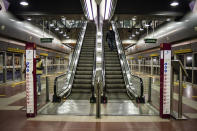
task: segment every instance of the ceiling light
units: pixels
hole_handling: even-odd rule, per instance
[[[57,31],[60,29],[58,27],[54,29]]]
[[[137,36],[139,33],[137,30],[136,32]]]
[[[26,0],[22,0],[20,3],[20,5],[24,6],[28,6],[29,4]]]
[[[166,21],[168,21],[168,22],[172,20],[169,18],[167,18]]]
[[[63,34],[63,31],[60,31],[60,34]]]
[[[89,15],[89,19],[92,20],[93,20],[93,15],[92,10],[91,1],[90,0],[86,0],[87,10]]]
[[[135,17],[131,19],[134,21],[137,19]]]
[[[27,18],[28,22],[29,21],[33,20],[31,18]]]
[[[65,38],[69,39],[71,37],[68,36]]]
[[[112,1],[111,0],[107,0],[106,4],[105,15],[105,20],[109,19],[109,16],[111,12],[111,3]]]
[[[55,25],[52,23],[51,22],[50,27],[53,27]]]
[[[135,34],[133,34],[132,37],[135,37]]]
[[[140,27],[140,31],[143,31],[145,29],[141,28]]]
[[[129,39],[132,39],[132,36],[130,36]]]
[[[146,27],[149,27],[151,25],[145,24]]]
[[[62,36],[66,37],[68,35],[66,33]]]
[[[176,1],[173,1],[170,5],[174,7],[179,5],[180,4]]]

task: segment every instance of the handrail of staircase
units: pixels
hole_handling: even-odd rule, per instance
[[[91,90],[91,94],[90,103],[95,103],[96,100],[95,95],[95,91],[94,87],[96,74],[96,39],[94,42],[95,44],[94,55],[93,68],[92,73],[93,71],[92,76],[92,81]]]
[[[56,77],[54,81],[54,89],[53,102],[60,102],[62,97],[68,97],[72,89],[72,86],[76,69],[78,62],[79,57],[81,50],[81,49],[83,42],[84,37],[86,30],[87,25],[87,21],[85,21],[82,26],[82,28],[78,36],[78,37],[77,41],[76,46],[72,55],[71,61],[70,61],[67,72],[66,73]]]
[[[145,99],[144,101],[144,93],[143,80],[139,77],[132,74],[131,73],[128,62],[126,58],[126,56],[123,48],[122,43],[120,39],[116,24],[113,20],[112,23],[111,21],[112,25],[112,26],[115,33],[116,41],[117,48],[120,60],[120,62],[122,69],[124,79],[126,86],[126,88],[128,95],[135,98],[137,102],[139,102],[144,103]]]

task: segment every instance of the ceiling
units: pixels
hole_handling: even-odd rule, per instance
[[[190,10],[189,6],[189,2],[191,2],[191,0],[178,0],[179,2],[179,6],[177,7],[172,7],[171,8],[170,3],[172,0],[117,0],[117,6],[116,4],[115,14],[125,14],[142,15],[151,15],[165,13],[169,15],[182,15],[186,13]]]
[[[8,0],[10,3],[9,11],[17,15],[56,15],[73,14],[83,14],[83,12],[80,0],[45,0],[26,0],[29,2],[29,6],[28,7],[24,7],[20,5],[20,0]]]
[[[146,34],[147,30],[152,31],[154,22],[156,22],[157,26],[155,26],[155,29],[167,23],[166,19],[170,18],[172,22],[172,20],[178,20],[190,11],[189,4],[192,0],[179,0],[179,6],[175,7],[171,7],[169,3],[173,0],[117,0],[116,6],[113,19],[118,21],[119,23],[124,20],[131,21],[131,25],[127,27],[120,28],[122,31],[121,36],[123,40],[128,38],[137,32],[139,32],[136,36],[131,39],[137,40],[145,34]],[[28,7],[24,7],[19,4],[21,0],[6,0],[10,2],[10,5],[8,10],[22,20],[31,17],[32,19],[31,23],[38,26],[43,27],[43,19],[45,22],[46,29],[48,29],[51,22],[63,24],[61,18],[63,17],[67,20],[74,20],[76,21],[85,19],[82,6],[81,4],[81,0],[56,0],[58,1],[50,0],[26,0],[30,3]],[[63,25],[61,30],[68,34],[72,39],[76,39],[78,34],[79,30],[75,28],[69,28],[65,25]],[[61,39],[65,38],[59,32],[55,31],[55,28],[51,28],[51,31],[57,35]],[[147,23],[151,26],[146,29],[145,25]],[[135,17],[136,19],[133,23],[132,20]],[[140,31],[140,28],[144,28],[144,30]],[[60,24],[55,24],[56,26]]]

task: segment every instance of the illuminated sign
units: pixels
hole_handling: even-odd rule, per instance
[[[157,43],[157,39],[144,39],[145,43]]]
[[[52,43],[53,39],[54,38],[40,38],[41,43]]]

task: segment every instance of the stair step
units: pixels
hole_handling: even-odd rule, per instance
[[[76,71],[76,75],[92,75],[92,71]]]
[[[91,84],[92,82],[92,80],[90,79],[74,79],[74,84]]]
[[[75,75],[75,79],[92,79],[92,75]]]
[[[121,75],[106,75],[105,78],[108,79],[122,79],[124,77]]]
[[[122,79],[106,79],[106,84],[124,84],[124,80]]]
[[[105,67],[121,67],[120,63],[116,64],[111,64],[105,63]]]
[[[85,63],[87,64],[82,64],[78,63],[78,66],[81,67],[93,67],[93,64],[89,64]]]
[[[106,71],[106,75],[122,75],[122,71]]]
[[[106,88],[109,89],[125,89],[125,87],[126,89],[125,84],[106,84]]]
[[[122,67],[106,67],[105,69],[108,71],[122,71],[121,68]]]
[[[78,66],[77,69],[77,71],[92,71],[93,69],[93,67],[82,67]]]
[[[74,88],[83,89],[91,89],[91,84],[73,84],[72,88],[73,86],[73,90]]]
[[[83,60],[79,60],[79,64],[93,64],[93,61]]]

